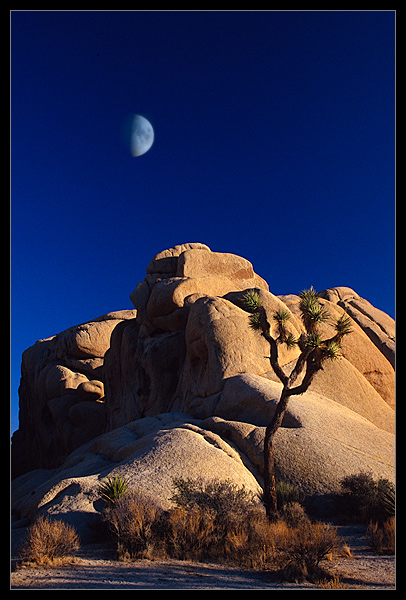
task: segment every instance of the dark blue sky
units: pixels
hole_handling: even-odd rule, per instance
[[[348,286],[394,317],[395,137],[395,13],[391,11],[119,12],[12,11],[11,16],[11,122],[12,430],[17,427],[17,395],[21,353],[37,340],[110,311],[132,308],[129,295],[144,276],[147,263],[157,251],[188,241],[204,242],[213,250],[239,254],[250,260],[275,294],[295,293],[312,284],[317,290],[335,286]],[[122,139],[122,127],[129,113],[142,113],[154,126],[155,140],[150,151],[134,159]]]

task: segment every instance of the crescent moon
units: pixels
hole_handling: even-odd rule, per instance
[[[132,119],[131,128],[131,152],[133,157],[137,157],[146,153],[152,146],[154,139],[154,131],[150,122],[144,117],[140,115],[134,115]]]

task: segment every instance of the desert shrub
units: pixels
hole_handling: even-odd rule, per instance
[[[313,580],[323,574],[319,567],[319,563],[334,551],[340,547],[340,540],[336,528],[328,524],[317,522],[309,522],[298,528],[290,531],[288,537],[280,547],[279,561],[282,568],[282,573],[285,578],[292,581],[300,581],[308,579]]]
[[[187,508],[180,506],[176,507],[168,512],[164,526],[164,534],[166,545],[166,550],[169,555],[174,558],[184,560],[201,560],[218,555],[219,551],[219,543],[222,533],[216,526],[215,514],[213,510],[209,508],[200,508],[197,504]]]
[[[306,513],[305,510],[301,504],[297,502],[288,502],[283,504],[279,512],[280,516],[286,523],[292,527],[300,527],[305,525],[309,522],[309,518]]]
[[[381,523],[370,521],[367,532],[367,539],[371,547],[376,553],[383,554],[395,554],[395,517],[391,517],[380,524]]]
[[[170,499],[180,507],[190,508],[196,505],[203,509],[210,509],[214,512],[218,523],[223,522],[238,521],[243,518],[246,519],[248,513],[257,507],[258,503],[253,493],[246,489],[244,486],[240,487],[228,480],[223,481],[215,479],[207,481],[201,479],[179,478],[173,478],[173,484],[176,491]]]
[[[287,579],[305,579],[321,573],[317,569],[320,561],[340,543],[335,528],[321,523],[311,523],[301,505],[297,503],[286,503],[283,507],[284,515],[282,519],[271,523],[267,518],[264,509],[247,490],[226,482],[182,479],[175,481],[175,493],[172,497],[178,504],[167,511],[162,510],[154,501],[137,492],[128,493],[117,501],[105,507],[104,516],[117,542],[118,556],[122,559],[171,557],[180,560],[225,562],[255,569],[281,568],[281,572]]]
[[[167,534],[169,555],[177,557],[186,552],[186,558],[200,557],[199,560],[205,558],[241,563],[254,567],[264,564],[273,550],[271,539],[267,536],[269,524],[263,508],[256,497],[244,487],[240,487],[229,481],[178,478],[173,480],[175,491],[171,499],[178,505],[168,515],[169,530]]]
[[[122,559],[170,557],[177,559],[198,561],[213,560],[242,564],[255,568],[263,568],[275,552],[274,536],[270,533],[270,525],[263,509],[251,494],[244,489],[227,482],[212,481],[204,483],[200,480],[178,480],[174,497],[178,505],[165,512],[151,499],[140,493],[132,491],[113,503],[108,504],[104,511],[104,518],[116,541],[118,557]]]
[[[69,557],[76,550],[80,547],[79,538],[73,526],[69,525],[62,521],[58,520],[52,520],[48,517],[40,516],[29,529],[27,538],[22,550],[22,554],[25,560],[36,563],[40,565],[51,565]]]
[[[341,480],[341,486],[342,492],[338,498],[340,512],[348,517],[349,514],[354,521],[368,522],[371,520],[382,523],[395,514],[395,487],[389,480],[382,478],[374,480],[372,474],[363,472],[358,474],[347,476]]]
[[[115,503],[126,494],[128,486],[128,482],[122,477],[116,475],[114,478],[110,476],[104,481],[99,484],[99,493],[103,499],[110,503]]]
[[[117,551],[119,559],[134,558],[151,558],[159,553],[159,536],[156,535],[163,510],[153,500],[140,493],[134,491],[118,499],[107,507],[103,513],[103,517],[115,539],[117,544]]]
[[[276,484],[277,506],[278,510],[281,510],[284,505],[290,503],[301,503],[302,499],[302,495],[297,487],[287,481],[281,480]]]
[[[195,560],[202,561],[207,560],[241,565],[248,568],[263,569],[274,562],[278,546],[288,527],[285,523],[271,524],[262,510],[252,511],[247,519],[233,520],[219,520],[215,511],[210,508],[203,508],[196,505],[189,508],[176,507],[167,513],[165,537],[167,553],[171,557],[183,560]]]

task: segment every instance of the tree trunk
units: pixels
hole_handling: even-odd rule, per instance
[[[273,439],[282,422],[287,409],[288,403],[290,396],[304,393],[308,388],[316,372],[321,369],[321,364],[314,364],[308,357],[306,373],[302,383],[293,389],[288,386],[297,378],[297,373],[290,377],[284,385],[279,402],[276,407],[272,420],[266,429],[264,443],[264,502],[267,515],[270,520],[276,520],[278,515],[277,509],[276,486],[273,445]]]
[[[283,420],[287,408],[289,397],[289,391],[287,387],[284,387],[271,422],[266,429],[264,443],[264,502],[267,516],[271,520],[276,520],[278,515],[277,506],[276,485],[273,444],[273,439]]]
[[[274,458],[272,437],[266,435],[264,442],[264,502],[267,516],[270,521],[276,520],[278,515],[277,507],[276,484]]]

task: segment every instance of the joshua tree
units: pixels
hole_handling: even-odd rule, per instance
[[[351,332],[351,318],[343,315],[332,322],[336,332],[332,338],[323,340],[318,326],[330,320],[330,314],[320,301],[318,295],[312,287],[300,293],[300,311],[305,330],[298,339],[288,331],[286,325],[291,315],[290,311],[283,309],[278,309],[271,317],[276,323],[276,337],[271,336],[271,326],[264,308],[261,304],[260,295],[254,290],[249,290],[244,296],[245,309],[252,313],[249,318],[250,325],[254,330],[258,330],[270,345],[270,362],[274,372],[283,385],[282,391],[272,419],[266,429],[264,444],[264,501],[268,517],[272,520],[277,517],[277,507],[273,444],[274,437],[282,422],[291,396],[302,394],[307,391],[316,373],[323,368],[323,363],[327,360],[336,360],[341,356],[340,350],[343,337]],[[286,374],[279,364],[277,347],[284,343],[289,349],[297,345],[301,352],[290,374]],[[294,384],[301,373],[304,373],[301,383],[294,388]]]

